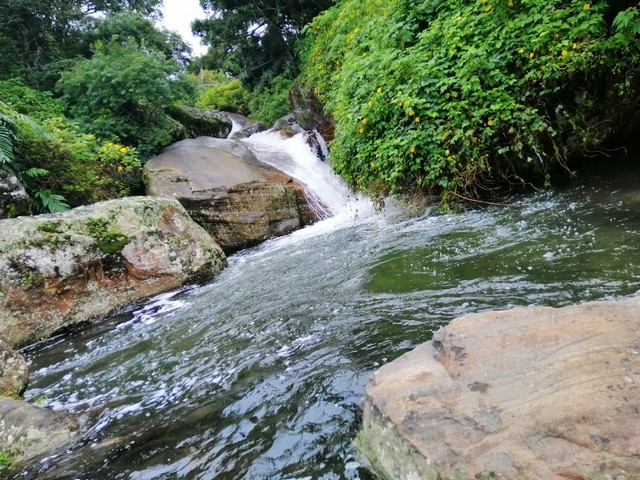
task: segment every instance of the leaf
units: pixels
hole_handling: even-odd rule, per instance
[[[44,212],[55,213],[62,212],[70,210],[70,207],[67,202],[65,198],[61,195],[55,194],[48,190],[40,190],[35,193],[35,197],[42,203],[43,210]]]

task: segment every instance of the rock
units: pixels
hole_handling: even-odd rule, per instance
[[[173,197],[179,200],[195,221],[206,229],[216,240],[227,254],[259,244],[267,239],[287,234],[317,220],[309,207],[303,187],[288,176],[270,166],[259,162],[245,146],[236,141],[202,137],[197,139],[181,141],[169,147],[160,155],[150,160],[145,166],[144,172],[147,194]]]
[[[20,396],[27,389],[29,378],[29,372],[25,358],[20,354],[9,347],[4,341],[0,340],[0,395],[15,395]]]
[[[225,266],[226,257],[210,236],[190,219],[181,205],[174,199],[131,197],[89,205],[59,214],[0,220],[0,337],[13,347],[26,345],[48,336],[64,327],[94,319],[158,293],[192,282],[206,281]]]
[[[26,191],[14,174],[0,169],[0,219],[16,217],[29,214],[29,207],[30,201]]]
[[[314,92],[312,88],[295,84],[289,91],[288,100],[289,106],[293,113],[296,123],[301,126],[304,130],[317,130],[327,143],[333,139],[335,131],[335,121],[329,116],[324,113],[324,109]]]
[[[39,408],[23,401],[0,397],[0,450],[9,455],[14,464],[40,455],[62,446],[74,436],[78,426],[74,417],[66,412],[55,412],[46,408]]]
[[[250,122],[248,118],[236,113],[222,112],[233,125],[232,130],[228,137],[231,139],[240,139],[247,138],[254,134],[267,130],[267,128],[262,122]]]
[[[364,427],[359,439],[361,451],[382,475],[394,479],[470,479],[474,478],[537,479],[543,480],[570,479],[640,478],[640,301],[638,297],[624,302],[596,302],[557,309],[541,307],[482,313],[461,317],[436,333],[433,339],[381,368],[367,384],[363,419]]]
[[[209,109],[203,109],[185,106],[181,106],[171,110],[171,116],[183,125],[186,131],[184,138],[195,138],[201,136],[208,136],[220,138],[226,138],[231,131],[232,124],[228,117],[225,113]]]

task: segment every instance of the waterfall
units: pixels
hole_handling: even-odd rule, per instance
[[[305,188],[311,204],[320,218],[334,218],[334,223],[373,213],[373,207],[370,200],[363,198],[351,191],[348,187],[331,169],[330,165],[320,159],[307,143],[304,133],[299,133],[289,138],[285,138],[281,133],[271,130],[255,134],[244,140],[259,160],[276,168],[300,182]]]

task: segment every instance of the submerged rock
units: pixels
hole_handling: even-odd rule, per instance
[[[20,183],[17,177],[11,173],[0,169],[0,219],[17,217],[17,216],[29,214],[29,197],[24,188]]]
[[[596,302],[557,309],[541,307],[475,314],[457,319],[436,333],[433,339],[380,369],[368,383],[364,404],[364,428],[360,438],[361,451],[382,475],[394,479],[424,479],[521,478],[546,480],[571,479],[640,478],[640,301],[640,297],[622,302]]]
[[[204,227],[227,253],[233,252],[256,245],[267,239],[287,234],[316,220],[315,214],[310,209],[303,186],[278,170],[258,161],[248,148],[236,141],[203,137],[193,140],[184,140],[169,147],[160,155],[152,159],[145,165],[144,174],[148,194],[177,198],[196,222]]]
[[[99,317],[153,295],[189,283],[207,280],[226,265],[225,255],[206,232],[192,221],[178,202],[172,199],[132,197],[93,204],[59,214],[0,220],[0,337],[13,347],[25,345],[46,337],[64,327]]]
[[[18,463],[38,456],[62,446],[74,436],[78,428],[77,420],[71,415],[65,412],[55,412],[46,408],[40,408],[23,401],[0,397],[0,450],[9,456],[13,463]]]

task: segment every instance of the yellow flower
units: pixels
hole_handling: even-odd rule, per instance
[[[563,49],[561,53],[562,56],[566,56],[568,53],[569,52],[565,49]]]
[[[357,26],[354,31],[356,33],[358,33],[360,30]]]
[[[88,134],[85,136],[89,139],[93,139],[96,137],[92,134]]]
[[[578,47],[577,43],[573,43],[572,46],[572,47],[574,50],[578,48]]]
[[[409,109],[408,115],[411,116],[415,115],[415,112],[412,108],[410,111]]]
[[[493,126],[494,124],[493,120],[491,119],[490,118],[487,122],[488,127],[489,126]]]
[[[371,101],[369,101],[368,104],[369,107],[372,107],[373,106],[373,102]]]
[[[372,160],[372,162],[370,162],[370,166],[371,168],[375,168],[375,164]]]
[[[445,155],[449,156],[450,154],[450,150],[448,149],[446,149],[444,153],[445,153]]]
[[[125,147],[121,148],[120,147],[120,152],[123,153],[127,153],[128,149]]]
[[[377,88],[377,92],[379,95],[382,91],[382,88],[380,87]]]
[[[415,153],[416,150],[415,147],[411,147],[410,149],[410,153]]]
[[[529,56],[530,58],[534,58],[535,54],[535,52],[530,52]]]
[[[590,5],[591,6],[589,3],[585,3],[583,6],[583,9],[586,10],[590,9]]]
[[[414,121],[416,122],[414,123],[419,123],[420,121],[420,117],[416,117]]]
[[[365,131],[364,130],[361,126],[359,129],[359,133],[361,134]]]
[[[363,125],[366,124],[367,124],[367,119],[365,118],[363,118],[361,122]]]
[[[118,172],[121,172],[125,169],[120,165],[119,164],[117,168]]]
[[[485,9],[486,12],[488,12],[493,9],[492,5],[488,5]]]
[[[514,6],[514,5],[513,1],[509,1],[507,4],[507,5],[509,8],[513,8]]]
[[[112,144],[112,146],[116,149],[120,149],[120,145],[118,144]]]
[[[524,48],[520,48],[518,51],[518,53],[523,54],[525,52]]]

